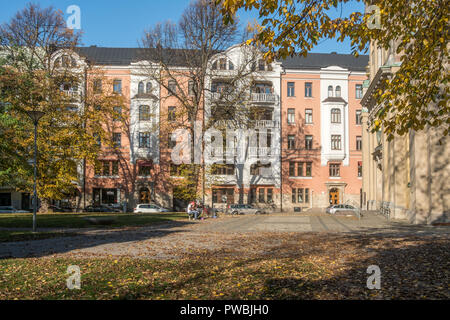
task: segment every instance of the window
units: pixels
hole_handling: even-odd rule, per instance
[[[122,107],[120,106],[115,106],[113,109],[114,112],[113,117],[113,121],[121,121],[122,117]]]
[[[105,176],[109,176],[111,175],[110,168],[110,162],[108,161],[104,161],[102,162],[103,168],[103,174],[101,175]]]
[[[328,97],[333,97],[333,88],[334,87],[330,86],[328,88]]]
[[[113,81],[113,89],[114,93],[121,93],[122,91],[122,80],[119,80],[117,79]]]
[[[331,123],[341,123],[341,113],[340,109],[334,108],[331,111]]]
[[[296,176],[295,172],[295,168],[296,164],[295,162],[289,162],[289,176],[292,177]]]
[[[142,176],[146,177],[151,176],[151,171],[152,167],[149,165],[139,165],[138,170],[138,176]]]
[[[217,70],[217,61],[214,61],[212,65],[212,70]]]
[[[176,93],[177,86],[176,81],[172,80],[171,79],[168,83],[168,94],[171,95],[175,95]]]
[[[358,177],[362,177],[362,162],[360,161],[358,161],[358,165],[357,172]]]
[[[168,121],[172,122],[175,121],[176,121],[176,107],[172,106],[173,107],[168,107]]]
[[[356,84],[355,89],[355,95],[356,99],[362,99],[363,93],[363,88],[361,84]]]
[[[258,202],[261,203],[265,203],[265,190],[264,188],[260,188],[259,190],[258,197]]]
[[[146,132],[139,132],[139,148],[150,148],[150,133]]]
[[[261,71],[265,71],[265,61],[262,59],[261,58],[258,62],[258,70]]]
[[[288,82],[287,85],[287,96],[290,97],[294,97],[295,95],[295,83],[293,82]]]
[[[356,150],[361,151],[362,149],[362,138],[361,136],[357,136],[356,139]]]
[[[308,150],[312,150],[313,148],[313,136],[309,135],[306,135],[305,138],[305,149]]]
[[[139,82],[138,87],[138,94],[143,94],[144,92],[144,84],[143,82]]]
[[[96,176],[101,176],[105,177],[118,176],[119,174],[119,161],[96,161],[94,165],[95,173]]]
[[[305,85],[305,97],[312,97],[312,83],[308,82],[306,82]]]
[[[102,91],[102,80],[100,79],[95,79],[93,83],[93,89],[94,93],[101,93]]]
[[[140,106],[139,107],[139,121],[149,121],[150,119],[151,114],[150,113],[150,106],[142,105]]]
[[[221,58],[219,61],[219,69],[222,70],[226,70],[226,64],[227,60],[225,58]]]
[[[329,167],[329,173],[330,177],[340,177],[340,164],[330,164]]]
[[[214,188],[212,191],[212,199],[213,203],[234,203],[234,188]]]
[[[337,97],[341,97],[341,88],[342,87],[338,86],[336,88],[335,96]]]
[[[272,188],[268,188],[267,191],[267,202],[269,203],[273,201],[273,190]]]
[[[293,135],[288,135],[287,140],[288,138],[288,149],[290,150],[295,149],[295,136]]]
[[[305,112],[305,123],[308,124],[312,124],[313,122],[313,113],[312,109],[306,109]]]
[[[112,168],[112,175],[114,176],[118,176],[119,174],[119,161],[113,161],[111,162]]]
[[[120,148],[121,146],[121,133],[113,133],[113,146],[116,148]]]
[[[292,188],[292,203],[305,203],[305,204],[309,203],[309,189],[307,188]]]
[[[362,123],[362,110],[356,110],[356,125],[361,125]]]
[[[302,188],[298,188],[297,191],[297,202],[299,203],[303,203],[304,199],[304,189]]]
[[[253,175],[262,175],[264,174],[263,170],[265,169],[269,169],[271,168],[271,164],[262,164],[259,162],[256,163],[251,165],[250,170],[250,174]]]
[[[235,170],[235,166],[231,164],[216,164],[212,166],[212,174],[215,175],[234,175]]]
[[[99,134],[95,133],[93,135],[96,142],[99,148],[100,146],[101,148],[101,138]]]
[[[146,87],[146,93],[149,94],[150,94],[152,90],[152,86],[151,82],[147,82]]]
[[[234,70],[234,64],[230,61],[228,61],[229,65],[229,70]]]
[[[292,177],[311,177],[312,175],[312,163],[310,162],[290,162],[289,165],[289,176]]]
[[[288,124],[295,124],[295,109],[291,108],[289,108],[287,114],[287,118]]]
[[[312,162],[307,162],[306,165],[305,176],[308,177],[312,177]]]
[[[168,136],[168,147],[169,149],[173,149],[176,145],[176,139],[175,141],[173,140],[172,139],[172,133],[169,133]]]
[[[341,150],[341,135],[332,135],[331,138],[331,149],[334,150]]]
[[[194,85],[194,81],[192,80],[191,79],[188,83],[188,95],[190,96],[194,96],[195,94]]]

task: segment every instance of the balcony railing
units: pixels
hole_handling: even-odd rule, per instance
[[[252,102],[263,103],[274,103],[278,102],[278,95],[269,93],[252,93],[251,96],[251,100]]]
[[[280,127],[280,123],[279,121],[267,120],[253,120],[251,123],[253,124],[255,128],[278,128]]]

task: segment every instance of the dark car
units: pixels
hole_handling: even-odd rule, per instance
[[[104,205],[90,205],[85,208],[85,212],[118,212],[117,209],[112,208]]]
[[[54,205],[50,205],[49,208],[52,212],[59,213],[69,213],[74,211],[71,208],[67,208],[61,207]]]

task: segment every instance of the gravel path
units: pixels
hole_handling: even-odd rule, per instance
[[[224,251],[231,250],[238,255],[245,242],[245,250],[251,249],[270,252],[271,248],[280,245],[274,240],[266,241],[268,234],[287,233],[311,233],[365,235],[385,237],[414,236],[449,237],[449,227],[414,226],[399,222],[389,222],[381,217],[373,215],[367,215],[360,220],[353,217],[347,217],[323,215],[289,215],[273,214],[257,216],[227,216],[216,219],[210,219],[194,222],[176,221],[149,227],[132,227],[106,230],[84,229],[71,229],[77,236],[18,242],[0,243],[0,258],[21,257],[64,256],[125,256],[164,259],[176,258],[191,251]]]

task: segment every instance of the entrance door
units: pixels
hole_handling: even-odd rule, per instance
[[[329,195],[330,205],[340,204],[339,203],[339,190],[340,189],[334,188],[330,190]]]

